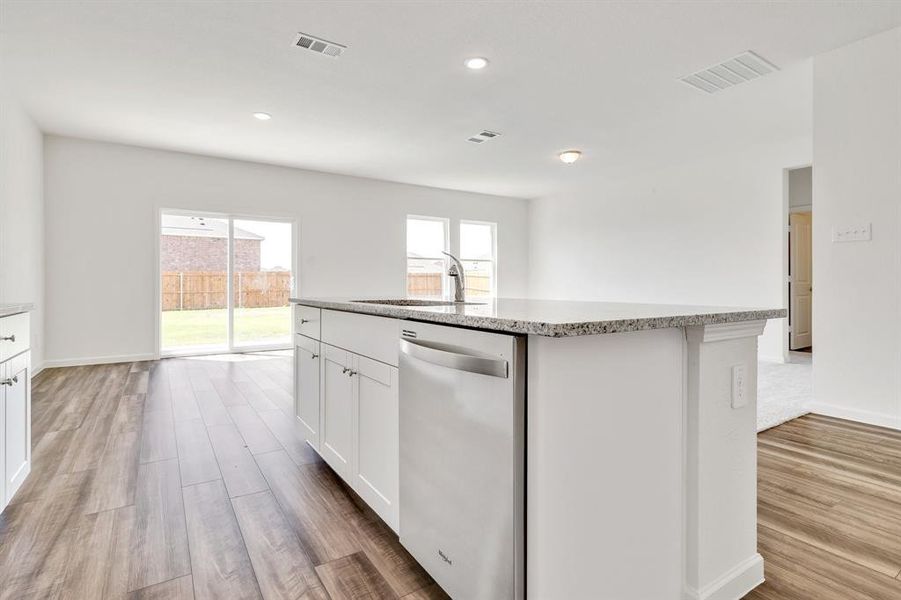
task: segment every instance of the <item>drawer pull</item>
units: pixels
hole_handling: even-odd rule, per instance
[[[300,322],[301,325],[306,323],[310,322],[310,320],[302,318],[301,317]]]
[[[16,376],[12,376],[14,377],[10,378],[0,381],[0,385],[4,385],[11,386],[17,383],[18,383],[18,377]]]
[[[9,341],[14,343],[16,341],[16,337],[14,333],[13,335],[0,337],[0,341]]]
[[[311,359],[314,359],[319,358],[319,354],[317,354],[313,353],[312,355],[311,353]]]

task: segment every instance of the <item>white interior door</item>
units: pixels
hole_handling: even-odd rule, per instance
[[[791,317],[790,350],[812,347],[812,212],[800,212],[790,214],[790,299]]]

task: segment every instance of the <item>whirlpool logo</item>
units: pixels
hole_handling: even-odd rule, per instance
[[[439,549],[438,552],[439,557],[445,562],[450,565],[453,565],[453,561],[446,556],[443,551]]]

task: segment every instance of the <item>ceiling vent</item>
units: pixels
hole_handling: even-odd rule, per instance
[[[778,70],[776,66],[753,52],[748,51],[722,63],[681,78],[680,80],[694,88],[711,94],[760,77]]]
[[[303,49],[333,58],[339,58],[347,48],[346,46],[332,42],[304,33],[298,33],[294,41],[294,45]]]
[[[474,143],[482,143],[486,141],[500,136],[500,133],[487,130],[484,130],[479,133],[468,138],[467,141]]]

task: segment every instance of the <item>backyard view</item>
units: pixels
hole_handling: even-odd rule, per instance
[[[407,217],[407,296],[419,298],[443,298],[449,295],[448,284],[446,272],[449,264],[442,252],[448,247],[448,222],[443,219],[420,217]],[[471,297],[478,296],[488,297],[495,295],[495,225],[491,223],[461,222],[460,227],[460,258],[464,269],[467,294]]]
[[[161,349],[167,352],[222,350],[239,347],[286,346],[290,343],[291,315],[288,301],[291,291],[292,226],[289,222],[234,220],[188,215],[165,214],[163,218],[161,232]],[[233,332],[229,340],[229,309],[233,310]],[[229,245],[233,250],[230,283],[228,253]]]
[[[227,309],[214,309],[212,310],[195,310],[165,311],[162,315],[162,336],[166,343],[166,347],[199,346],[213,346],[220,343],[227,336]],[[290,329],[290,306],[259,308],[235,308],[235,333],[235,339],[256,340],[262,343],[285,342],[285,328]]]

